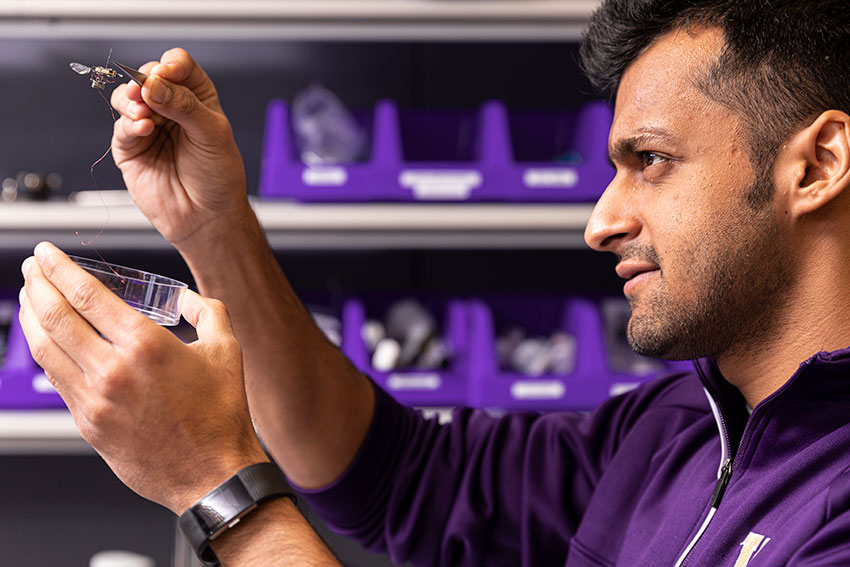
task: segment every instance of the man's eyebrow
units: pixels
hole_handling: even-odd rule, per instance
[[[622,162],[627,158],[634,155],[639,152],[637,148],[649,142],[654,142],[673,143],[678,140],[666,130],[660,128],[648,127],[640,129],[638,134],[617,140],[609,149],[608,157],[608,161],[613,167],[615,162]]]

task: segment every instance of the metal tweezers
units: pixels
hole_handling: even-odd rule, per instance
[[[133,80],[141,86],[143,85],[145,81],[148,77],[148,75],[128,66],[122,64],[114,60],[110,61],[117,66],[122,70],[128,74],[132,80]]]

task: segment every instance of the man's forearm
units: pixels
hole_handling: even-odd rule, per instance
[[[212,544],[213,549],[223,565],[229,567],[340,567],[340,563],[288,498],[283,498],[265,504],[259,509],[245,517],[241,522],[218,538]]]
[[[246,382],[250,406],[265,444],[292,481],[306,488],[318,487],[333,481],[348,465],[364,437],[372,416],[374,394],[371,385],[325,337],[296,296],[267,244],[264,234],[253,214],[249,214],[232,230],[218,230],[204,239],[193,239],[194,244],[181,247],[181,251],[191,270],[202,294],[222,300],[227,307],[244,354]]]

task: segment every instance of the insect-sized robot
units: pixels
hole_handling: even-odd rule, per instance
[[[107,84],[113,83],[124,76],[120,71],[110,66],[114,64],[129,75],[132,80],[142,85],[147,77],[147,75],[127,66],[121,64],[111,59],[111,51],[104,66],[89,66],[75,62],[70,62],[70,68],[75,72],[81,75],[90,74],[91,87],[103,90]]]
[[[119,71],[107,66],[95,66],[91,67],[73,61],[70,65],[72,70],[81,75],[90,74],[91,86],[93,88],[104,89],[105,86],[114,82],[123,76]]]

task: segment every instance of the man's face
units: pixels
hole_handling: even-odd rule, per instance
[[[694,85],[694,79],[717,54],[723,43],[719,32],[713,30],[698,32],[674,32],[660,38],[626,70],[619,88],[608,150],[618,173],[597,204],[584,234],[589,246],[619,255],[618,274],[628,280],[623,289],[633,308],[627,335],[633,348],[640,354],[672,359],[684,359],[749,350],[763,341],[791,279],[782,264],[786,250],[772,201],[758,211],[746,203],[745,196],[757,183],[770,183],[768,172],[753,172],[740,120],[732,112],[707,98]]]

